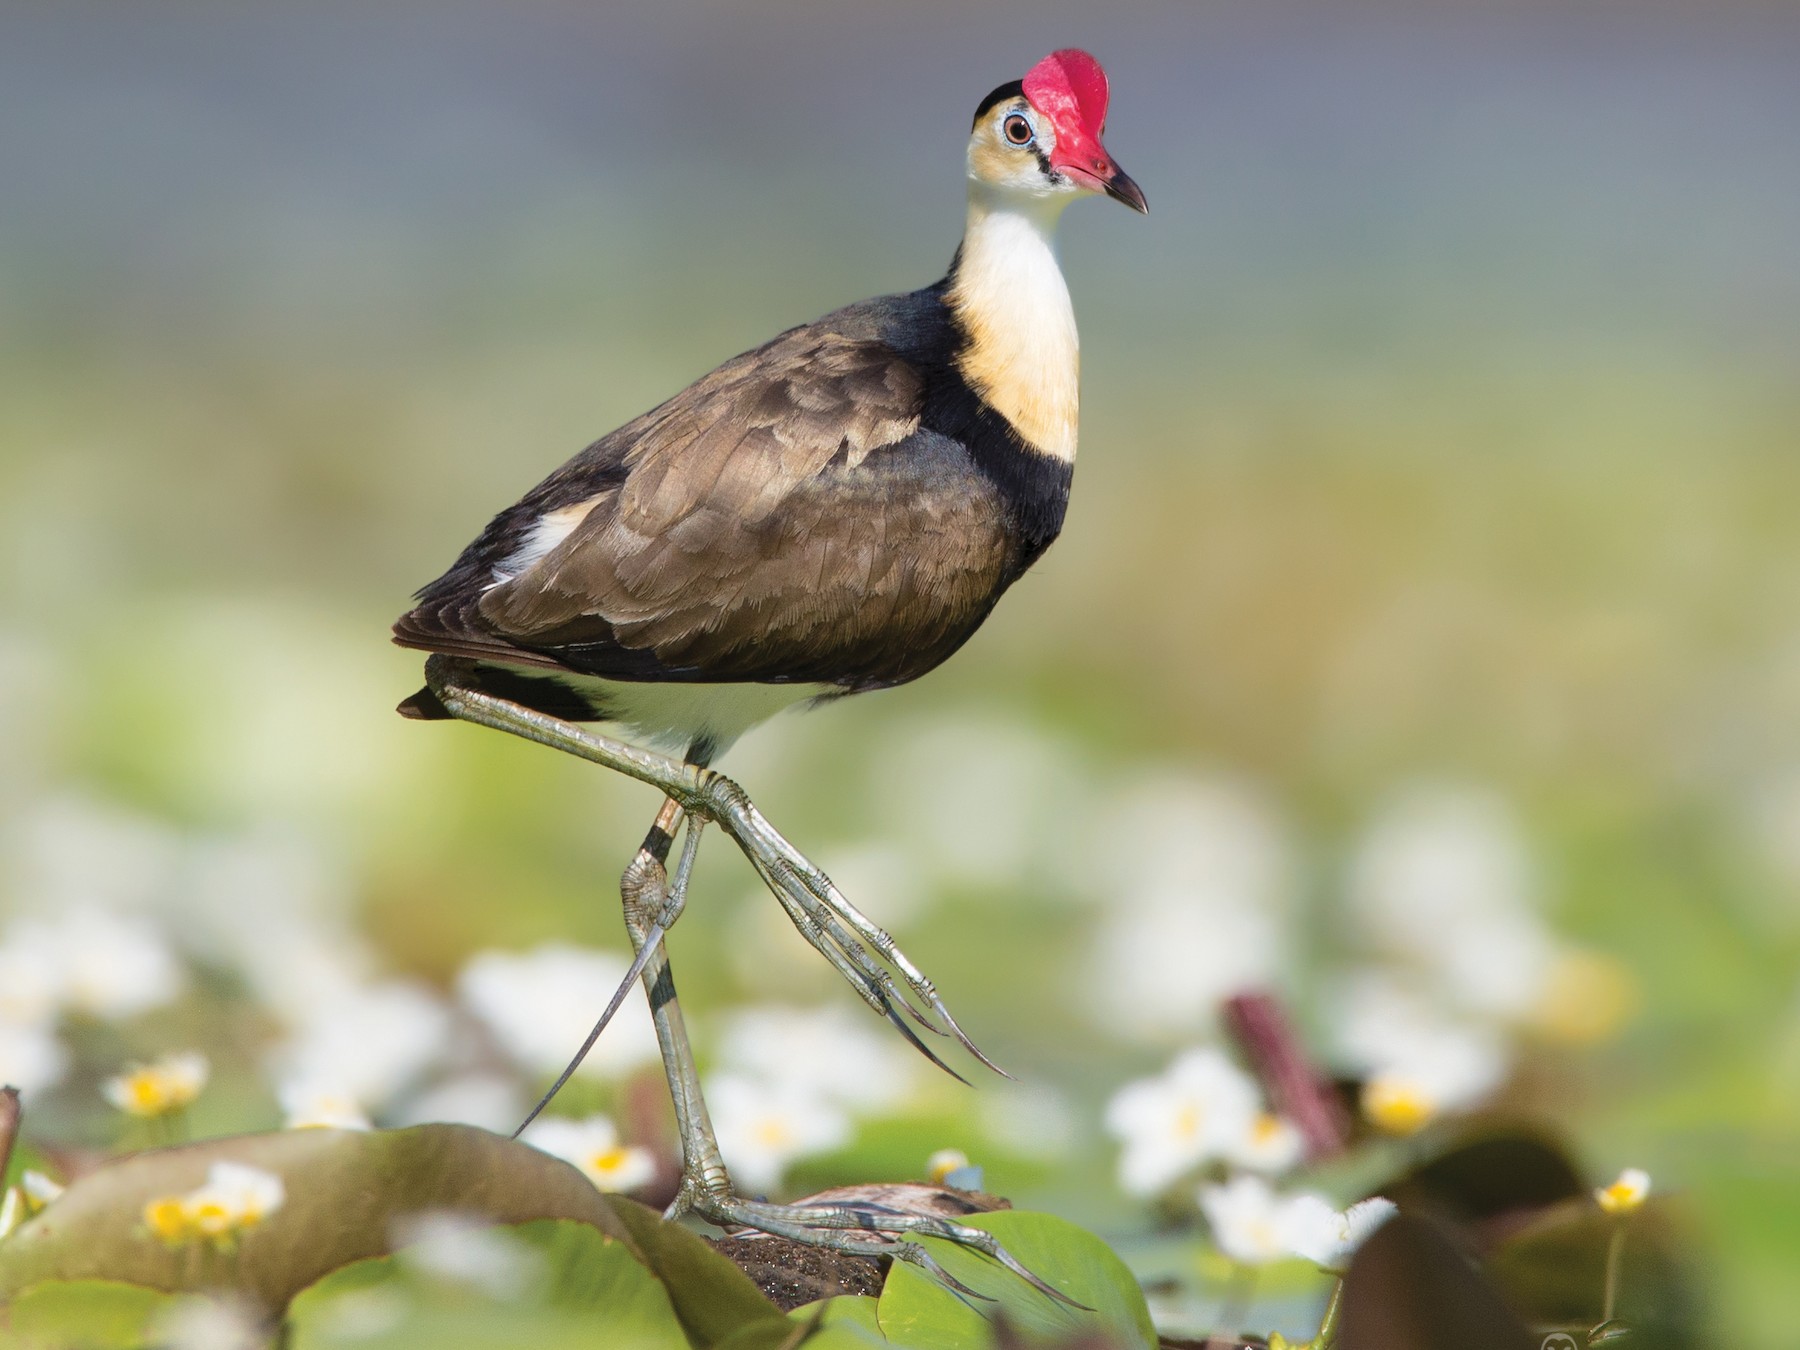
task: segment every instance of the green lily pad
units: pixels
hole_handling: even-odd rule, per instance
[[[302,1130],[232,1138],[143,1153],[115,1161],[76,1181],[57,1201],[20,1227],[0,1248],[0,1302],[34,1285],[57,1280],[109,1280],[169,1293],[226,1286],[279,1313],[297,1293],[338,1268],[390,1252],[395,1219],[421,1211],[448,1210],[503,1224],[546,1218],[577,1221],[614,1240],[662,1281],[677,1319],[693,1345],[709,1346],[754,1321],[780,1321],[780,1314],[738,1269],[694,1235],[630,1201],[600,1194],[577,1169],[527,1146],[466,1125],[430,1125],[395,1131]],[[166,1245],[147,1232],[142,1216],[146,1203],[199,1187],[212,1163],[229,1160],[275,1173],[283,1179],[287,1201],[225,1253],[204,1244]]]
[[[1027,1338],[1064,1341],[1099,1333],[1124,1350],[1154,1350],[1157,1338],[1141,1288],[1119,1257],[1096,1236],[1054,1215],[1002,1210],[961,1220],[994,1234],[1013,1256],[1051,1286],[1092,1311],[1073,1308],[1042,1293],[1019,1276],[977,1252],[934,1238],[923,1243],[951,1275],[994,1302],[971,1302],[916,1266],[895,1262],[878,1304],[878,1326],[890,1344],[930,1350],[990,1350],[993,1318],[1000,1316]]]
[[[10,1301],[0,1313],[4,1345],[21,1350],[135,1350],[145,1345],[154,1321],[178,1296],[108,1280],[50,1281],[35,1286]]]
[[[761,1324],[747,1328],[718,1346],[714,1350],[803,1350],[884,1350],[890,1344],[882,1335],[876,1319],[876,1299],[864,1296],[839,1296],[793,1310],[780,1328]]]
[[[889,1344],[881,1329],[878,1317],[878,1299],[868,1296],[844,1295],[796,1308],[788,1314],[789,1320],[804,1327],[818,1327],[806,1344],[809,1350],[843,1347],[847,1350],[864,1350],[868,1347],[882,1347]]]
[[[538,1221],[491,1232],[516,1248],[522,1277],[508,1286],[460,1287],[404,1255],[367,1259],[335,1271],[293,1299],[288,1318],[290,1350],[408,1350],[419,1345],[472,1348],[514,1343],[622,1346],[637,1350],[684,1350],[689,1344],[662,1283],[620,1242],[581,1222]]]

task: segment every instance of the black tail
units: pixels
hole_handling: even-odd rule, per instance
[[[396,709],[401,716],[414,720],[446,720],[452,718],[451,714],[429,687],[424,687],[400,703]]]

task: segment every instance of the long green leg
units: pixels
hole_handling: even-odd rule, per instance
[[[632,933],[636,955],[607,1005],[575,1054],[511,1136],[517,1139],[546,1108],[586,1058],[653,957],[662,950],[662,939],[685,908],[687,889],[704,821],[691,819],[675,880],[663,889],[660,907],[644,918],[642,934],[631,928],[631,914],[627,914],[628,931]],[[640,861],[649,853],[649,865],[661,870],[680,809],[673,801],[667,801],[638,856]],[[622,896],[629,910],[631,901],[623,888],[634,881],[630,870],[622,880]]]
[[[804,935],[877,1010],[908,1032],[895,1002],[934,1031],[939,1030],[900,996],[890,972],[869,956],[865,942],[899,971],[904,984],[978,1057],[991,1065],[955,1023],[933,988],[883,931],[853,908],[829,880],[771,827],[736,784],[707,768],[613,740],[468,687],[457,678],[465,663],[435,655],[426,663],[427,684],[457,718],[532,740],[627,774],[661,789],[667,798],[655,824],[621,879],[622,909],[651,1007],[683,1149],[683,1182],[670,1215],[689,1211],[723,1226],[749,1228],[828,1248],[907,1261],[929,1270],[962,1293],[976,1294],[944,1271],[915,1238],[938,1237],[979,1250],[1058,1301],[1074,1302],[1026,1269],[984,1230],[892,1206],[826,1203],[779,1205],[742,1199],[733,1191],[705,1105],[662,938],[684,905],[686,885],[704,822],[715,821],[738,844]],[[666,858],[683,815],[689,830],[673,887],[666,873]]]
[[[620,881],[626,926],[638,958],[674,1109],[683,1157],[683,1179],[667,1217],[674,1217],[692,1207],[701,1196],[729,1197],[732,1189],[706,1108],[662,936],[669,892],[664,863],[681,811],[673,800],[666,802],[648,836]],[[690,817],[677,882],[684,892],[703,822]]]

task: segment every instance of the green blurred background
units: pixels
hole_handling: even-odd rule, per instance
[[[1057,45],[1087,45],[1113,76],[1109,146],[1150,195],[1148,219],[1099,203],[1069,213],[1062,251],[1085,342],[1083,453],[1065,536],[962,654],[926,682],[756,731],[725,763],[791,838],[853,878],[993,1054],[1056,1096],[1072,1145],[1048,1159],[990,1159],[990,1184],[1118,1233],[1133,1226],[1096,1123],[1104,1095],[1203,1029],[1109,1027],[1082,962],[1108,902],[1065,895],[1065,871],[1155,875],[1159,849],[1107,824],[1140,780],[1229,783],[1280,824],[1282,945],[1250,975],[1285,987],[1323,1036],[1310,974],[1357,944],[1342,908],[1346,860],[1381,805],[1418,782],[1453,782],[1507,804],[1557,932],[1624,964],[1639,1010],[1605,1046],[1531,1051],[1517,1101],[1568,1130],[1597,1173],[1641,1163],[1682,1200],[1722,1342],[1778,1336],[1800,1248],[1800,283],[1800,10],[1776,4],[709,4],[649,7],[8,4],[0,65],[0,810],[21,830],[56,802],[100,802],[200,834],[275,830],[325,857],[387,969],[446,985],[471,952],[556,938],[620,947],[614,880],[657,805],[652,793],[500,736],[395,718],[420,663],[386,644],[386,625],[492,514],[579,447],[748,345],[847,301],[934,280],[957,243],[966,121],[980,96]],[[773,996],[852,1004],[783,932],[745,865],[715,840],[673,952],[696,1016]],[[909,1166],[973,1108],[950,1104],[938,1138],[898,1129],[861,1147]],[[946,864],[944,813],[987,820],[982,849]],[[80,1133],[73,1091],[44,1108]]]

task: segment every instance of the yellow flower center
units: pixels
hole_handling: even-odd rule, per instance
[[[764,1147],[776,1149],[792,1144],[793,1132],[786,1121],[776,1118],[768,1118],[758,1123],[753,1132],[756,1141]]]
[[[1197,1134],[1201,1124],[1202,1114],[1197,1105],[1189,1103],[1182,1106],[1175,1117],[1174,1132],[1178,1139],[1185,1141],[1190,1140]]]
[[[1275,1143],[1280,1134],[1282,1122],[1279,1117],[1265,1112],[1258,1117],[1252,1128],[1252,1140],[1257,1145],[1267,1147]]]
[[[1436,1105],[1412,1083],[1390,1077],[1377,1077],[1364,1085],[1361,1098],[1362,1110],[1367,1119],[1384,1133],[1400,1136],[1412,1135],[1428,1123],[1436,1114]]]
[[[1534,1017],[1536,1027],[1548,1040],[1585,1046],[1612,1039],[1635,1012],[1639,1001],[1638,987],[1629,969],[1616,959],[1601,953],[1577,951],[1564,954],[1554,965]]]
[[[1610,1214],[1625,1214],[1634,1211],[1643,1204],[1648,1194],[1648,1184],[1641,1174],[1626,1173],[1609,1185],[1596,1191],[1596,1200],[1602,1210]]]
[[[969,1166],[969,1158],[959,1150],[945,1149],[934,1153],[928,1161],[928,1178],[932,1184],[942,1186],[950,1175]]]
[[[202,1200],[193,1204],[189,1212],[192,1224],[199,1233],[208,1236],[221,1236],[232,1229],[235,1217],[232,1211],[219,1200]]]
[[[152,1236],[162,1241],[170,1243],[183,1241],[191,1235],[190,1219],[184,1199],[179,1196],[165,1196],[150,1200],[144,1210],[144,1221]]]
[[[624,1146],[616,1145],[592,1156],[589,1161],[589,1168],[596,1173],[605,1174],[617,1172],[626,1162],[629,1156],[628,1150]]]

